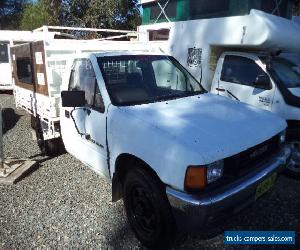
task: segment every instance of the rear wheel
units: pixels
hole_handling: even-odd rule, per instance
[[[35,130],[36,130],[38,122],[38,118],[37,118],[32,115],[31,116],[31,128]]]
[[[64,146],[62,141],[61,138],[57,138],[48,140],[44,140],[43,133],[40,120],[37,118],[32,116],[31,119],[31,126],[35,131],[36,135],[37,143],[42,154],[44,155],[51,156],[55,156],[64,151]]]
[[[291,177],[298,179],[300,179],[300,142],[298,141],[293,141],[295,142],[290,142],[290,144],[292,148],[292,156],[290,161],[287,166],[286,170],[286,174]]]
[[[143,169],[132,169],[126,176],[124,187],[124,202],[127,215],[130,224],[138,239],[146,246],[152,248],[165,248],[170,246],[175,233],[175,225],[170,205],[167,199],[163,185],[149,170],[149,172]]]

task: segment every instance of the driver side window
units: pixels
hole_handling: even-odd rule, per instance
[[[265,72],[252,60],[244,57],[238,56],[225,56],[223,64],[223,67],[221,75],[221,80],[227,82],[235,83],[248,86],[254,87],[254,85],[258,76],[267,76]]]
[[[104,112],[104,105],[102,97],[99,88],[94,70],[91,61],[88,59],[78,59],[74,61],[70,78],[69,87],[69,91],[85,91],[85,102],[87,106],[101,112]]]

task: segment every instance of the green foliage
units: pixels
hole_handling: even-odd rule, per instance
[[[2,1],[0,0],[0,15],[1,25],[3,22],[1,19],[4,15],[1,10],[7,9],[7,4],[11,5],[11,9],[18,10],[18,18],[15,18],[5,21],[15,27],[20,27],[20,29],[31,30],[44,25],[76,26],[83,27],[103,28],[126,29],[135,29],[141,22],[140,12],[137,6],[138,0],[39,0],[35,1],[29,0],[10,0]],[[14,7],[18,4],[18,8]]]
[[[141,24],[141,19],[139,10],[137,6],[137,0],[73,0],[69,0],[66,4],[68,11],[68,15],[66,18],[67,25],[87,27],[100,28],[114,28],[131,29],[135,29],[137,25]]]
[[[55,7],[53,1],[49,0],[39,0],[35,3],[29,3],[25,6],[20,28],[23,30],[32,30],[36,28],[40,27],[44,25],[58,25],[59,23],[59,15],[58,10],[59,12],[60,3],[58,3],[58,5],[56,0],[56,5]]]

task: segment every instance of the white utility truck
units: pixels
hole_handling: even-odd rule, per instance
[[[47,32],[47,33],[36,31],[20,31],[0,30],[0,86],[0,90],[13,90],[12,66],[12,59],[10,55],[10,47],[16,45],[25,43],[38,40],[42,40],[46,38],[53,39],[59,37],[64,36],[64,34],[57,32]]]
[[[300,52],[300,25],[290,20],[293,1],[287,0],[280,1],[266,0],[253,1],[249,0],[220,0],[200,1],[196,0],[184,1],[175,0],[166,2],[151,0],[142,1],[143,6],[144,24],[138,28],[140,41],[148,42],[155,45],[166,53],[173,56],[192,73],[195,78],[199,80],[207,91],[221,95],[265,109],[277,114],[286,120],[288,124],[287,135],[288,142],[294,147],[293,156],[287,170],[288,174],[300,178],[300,65],[299,54],[294,54]],[[290,53],[288,57],[280,52]]]
[[[171,242],[175,235],[176,228],[183,230],[182,226],[195,227],[203,227],[221,218],[227,217],[243,208],[260,197],[271,187],[290,156],[291,150],[284,145],[286,122],[281,118],[269,112],[216,95],[206,92],[198,81],[172,57],[156,52],[130,51],[108,52],[82,54],[75,55],[63,81],[62,94],[62,108],[60,114],[60,131],[66,150],[112,183],[112,200],[116,201],[123,198],[128,220],[138,239],[147,246],[162,249]]]
[[[62,138],[66,150],[112,183],[112,201],[124,198],[128,219],[139,240],[149,247],[163,247],[171,242],[177,225],[181,230],[182,222],[189,218],[199,226],[204,226],[225,215],[237,212],[248,204],[259,198],[272,187],[279,173],[284,169],[291,152],[289,148],[284,146],[286,122],[272,113],[218,96],[206,92],[198,81],[172,57],[151,50],[145,43],[137,42],[57,40],[48,40],[12,47],[12,54],[14,65],[15,91],[17,107],[24,109],[33,115],[33,126],[39,136],[44,148],[53,153],[60,147],[56,141]]]

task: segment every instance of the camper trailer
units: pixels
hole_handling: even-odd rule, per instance
[[[286,119],[289,125],[287,133],[288,139],[295,151],[288,170],[289,174],[300,178],[300,96],[299,92],[300,72],[296,62],[300,51],[300,25],[292,20],[292,13],[293,1],[287,0],[282,1],[262,0],[255,1],[249,0],[222,0],[200,1],[196,0],[184,1],[175,0],[171,1],[163,1],[147,0],[142,2],[143,10],[143,25],[138,28],[140,41],[147,41],[153,44],[166,53],[173,56],[190,71],[197,80],[201,82],[207,91],[221,95],[265,109],[275,113]],[[285,58],[281,52],[290,53],[290,59]]]
[[[0,30],[0,73],[1,71],[0,78],[0,90],[13,90],[12,66],[12,59],[10,53],[10,47],[21,44],[33,41],[45,39],[45,35],[49,38],[53,38],[58,37],[64,35],[59,32],[49,32],[45,33],[37,31],[20,31]]]

